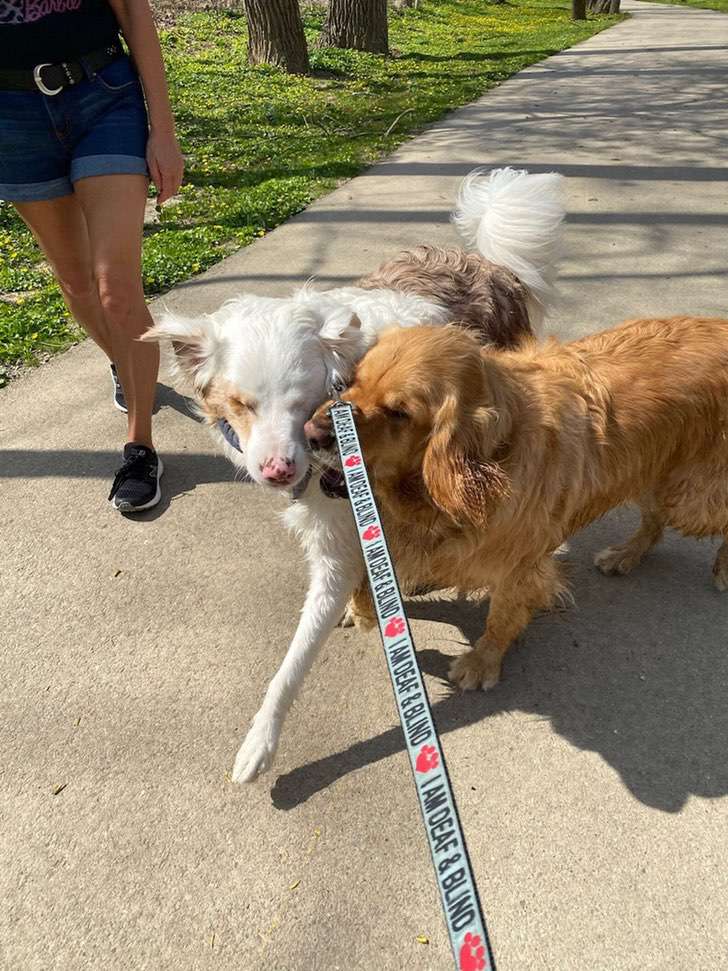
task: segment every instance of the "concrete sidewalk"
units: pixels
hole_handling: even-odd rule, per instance
[[[287,727],[275,771],[253,788],[238,789],[227,778],[238,744],[291,635],[305,586],[300,553],[277,523],[278,509],[267,495],[239,483],[175,393],[162,389],[156,435],[167,466],[165,506],[139,522],[110,514],[104,501],[123,432],[99,354],[86,343],[0,392],[0,578],[2,610],[0,776],[0,967],[14,971],[153,969],[439,971],[452,965],[384,664],[376,636],[338,630],[319,660]],[[728,759],[728,602],[709,583],[714,545],[670,537],[630,580],[606,579],[591,568],[592,553],[623,534],[634,518],[627,512],[609,517],[574,540],[571,557],[578,609],[538,619],[505,664],[505,682],[489,695],[452,696],[443,679],[449,658],[480,631],[482,610],[436,598],[411,603],[414,629],[455,785],[500,971],[643,971],[728,969]],[[167,303],[188,311],[209,309],[241,288],[281,294],[313,273],[325,284],[350,280],[407,244],[454,241],[447,215],[459,177],[476,165],[510,164],[568,174],[569,217],[560,283],[563,300],[550,329],[572,337],[638,314],[726,313],[728,15],[630,1],[634,18],[530,69],[441,123],[263,240],[171,294]]]

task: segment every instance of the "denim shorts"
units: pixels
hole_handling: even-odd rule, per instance
[[[147,112],[138,75],[129,58],[124,55],[106,66],[94,76],[65,89],[55,96],[47,96],[38,91],[0,91],[0,200],[18,202],[48,200],[72,194],[74,182],[85,177],[118,174],[147,174],[146,149],[148,134]]]

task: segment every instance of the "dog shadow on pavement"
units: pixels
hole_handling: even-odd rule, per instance
[[[439,733],[469,729],[474,755],[480,746],[484,761],[489,752],[488,716],[510,711],[525,712],[549,721],[552,729],[578,749],[594,751],[615,770],[634,797],[646,805],[666,812],[678,812],[691,795],[713,799],[728,794],[728,594],[721,594],[712,586],[710,570],[718,543],[701,543],[670,534],[629,577],[605,577],[592,566],[593,553],[629,534],[636,524],[636,515],[621,510],[573,538],[567,560],[576,607],[536,618],[505,660],[502,682],[490,692],[450,693],[432,706]],[[397,727],[279,777],[271,793],[275,807],[289,810],[348,773],[404,750],[402,731]],[[474,642],[482,633],[488,606],[468,601],[429,601],[409,602],[407,612],[412,619],[444,622],[459,628],[465,644]],[[424,672],[444,680],[452,657],[426,648],[417,653]]]
[[[182,416],[198,423],[202,423],[202,419],[196,412],[194,406],[194,402],[189,398],[180,393],[171,386],[159,382],[157,386],[153,414],[157,414],[162,408],[169,408],[177,412]]]

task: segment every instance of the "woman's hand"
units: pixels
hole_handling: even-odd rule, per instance
[[[174,124],[159,40],[148,0],[109,0],[142,81],[150,122],[150,133],[147,150],[147,162],[151,177],[157,188],[159,205],[170,198],[179,190],[182,181],[184,162],[174,132]]]
[[[158,195],[157,202],[159,206],[176,194],[181,186],[184,172],[184,159],[174,132],[159,133],[152,128],[148,141],[146,154],[147,162],[152,180],[156,187]]]

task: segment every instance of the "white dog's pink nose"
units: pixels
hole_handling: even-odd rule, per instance
[[[286,483],[292,480],[295,475],[295,464],[293,460],[281,457],[270,457],[261,467],[261,472],[264,480],[274,483]]]

